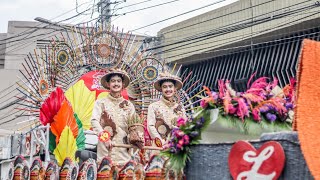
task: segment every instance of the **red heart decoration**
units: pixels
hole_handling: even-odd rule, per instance
[[[239,141],[233,145],[230,151],[229,157],[228,159],[229,169],[233,179],[241,180],[244,179],[253,179],[276,180],[280,176],[285,164],[285,156],[284,151],[280,143],[274,141],[270,141],[265,143],[257,150],[249,143],[245,141]]]

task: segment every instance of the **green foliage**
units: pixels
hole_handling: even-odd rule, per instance
[[[286,122],[280,122],[276,121],[271,123],[264,119],[257,121],[253,120],[253,118],[245,118],[244,121],[243,121],[237,117],[230,115],[223,115],[220,113],[218,117],[217,121],[222,127],[227,128],[236,129],[240,132],[245,134],[254,135],[258,135],[262,133],[263,132],[271,132],[286,131],[290,131],[291,129],[291,124]]]

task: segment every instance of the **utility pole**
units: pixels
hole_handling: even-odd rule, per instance
[[[106,30],[108,24],[111,23],[111,8],[110,10],[111,5],[110,0],[100,0],[100,2],[98,4],[99,9],[100,13],[100,19],[103,31],[104,30]]]

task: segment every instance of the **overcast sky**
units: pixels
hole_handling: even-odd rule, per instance
[[[0,33],[4,33],[7,32],[8,21],[16,20],[19,21],[32,21],[36,17],[41,17],[55,21],[59,21],[73,16],[77,14],[75,8],[77,2],[79,7],[77,12],[80,12],[91,7],[91,10],[94,2],[96,3],[100,0],[78,0],[78,2],[75,0],[0,0]],[[113,17],[113,24],[126,30],[126,31],[135,29],[185,12],[208,5],[219,0],[179,0],[175,2],[149,9],[127,14],[123,16],[119,16]],[[151,35],[155,35],[160,29],[181,21],[231,3],[238,0],[225,0],[225,1],[217,4],[173,19],[150,27],[138,30],[136,33]],[[116,1],[123,2],[117,4],[113,13],[120,14],[131,11],[171,1],[174,0],[150,0],[146,2],[132,6],[123,7],[145,1],[147,0],[126,0],[126,3],[121,0]],[[97,11],[86,11],[86,14],[79,16],[68,21],[65,23],[73,23],[73,24],[87,21],[98,16]],[[113,2],[116,0],[110,0]]]

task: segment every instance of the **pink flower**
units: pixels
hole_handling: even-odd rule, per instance
[[[183,146],[180,144],[175,145],[177,146],[177,149],[182,149]]]
[[[203,98],[200,102],[200,106],[203,108],[206,108],[208,105],[207,101],[204,99]]]
[[[182,139],[181,138],[178,142],[178,144],[183,145],[184,144],[184,140]]]
[[[253,117],[254,120],[259,121],[261,120],[261,117],[259,115],[259,111],[257,109],[253,109],[252,113]]]
[[[237,108],[236,108],[231,104],[228,105],[228,110],[229,114],[235,114],[237,112]]]
[[[189,136],[188,135],[184,135],[183,138],[185,146],[186,145],[190,144],[189,143]]]
[[[186,120],[184,118],[180,117],[179,119],[178,117],[177,124],[178,127],[185,125],[186,124]]]
[[[182,137],[184,134],[184,132],[180,130],[176,130],[178,131],[175,131],[175,135],[178,137]]]

